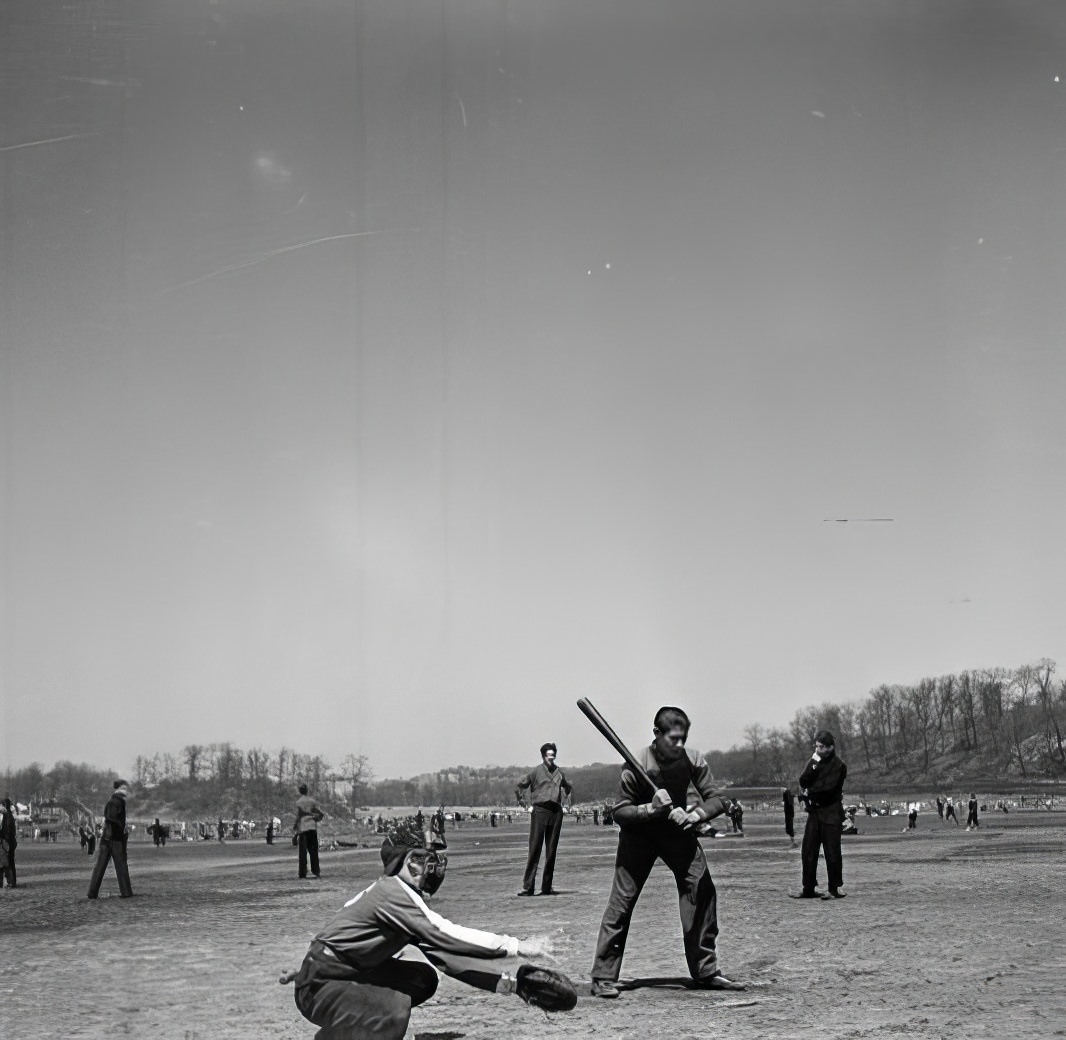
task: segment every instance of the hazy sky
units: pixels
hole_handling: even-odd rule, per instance
[[[659,704],[679,703],[693,715],[695,747],[729,747],[751,722],[782,726],[804,704],[862,699],[877,684],[1048,657],[1064,661],[1066,293],[1066,26],[1060,1],[516,0],[97,1],[5,3],[0,18],[0,408],[2,568],[0,767],[70,759],[127,771],[136,756],[218,741],[369,759],[378,776],[406,776],[452,764],[531,763],[547,738],[568,764],[615,758],[573,704],[588,695],[630,741],[644,741]]]

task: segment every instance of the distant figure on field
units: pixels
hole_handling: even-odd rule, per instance
[[[978,820],[978,801],[975,793],[971,792],[968,803],[968,807],[967,830],[974,829],[978,829],[979,825]]]
[[[942,821],[944,818],[945,803],[939,794],[936,798],[936,805],[938,816]]]
[[[843,883],[842,870],[841,835],[845,816],[842,801],[842,792],[847,773],[847,766],[836,753],[834,736],[830,731],[822,730],[816,734],[813,754],[799,778],[799,785],[807,803],[808,813],[802,847],[802,889],[796,898],[816,898],[819,847],[824,854],[830,897],[843,899],[846,895],[840,889]]]
[[[104,829],[88,892],[88,898],[94,900],[98,898],[99,890],[109,862],[114,861],[121,899],[133,896],[127,864],[127,850],[128,830],[126,822],[126,799],[128,795],[128,784],[124,779],[114,780],[112,795],[104,809]]]
[[[948,797],[945,812],[946,813],[945,822],[950,821],[954,821],[955,825],[959,827],[959,821],[956,813],[956,809],[952,797]]]
[[[308,794],[308,788],[306,784],[301,783],[298,788],[300,796],[296,803],[296,819],[294,826],[298,838],[299,858],[299,878],[304,879],[308,877],[308,858],[310,858],[311,875],[316,879],[320,878],[319,849],[317,823],[323,819],[324,814],[313,797]]]
[[[908,815],[908,828],[906,829],[912,830],[916,829],[916,823],[918,815],[918,805],[915,801],[909,804]]]
[[[153,838],[154,845],[157,847],[165,846],[166,840],[166,829],[161,823],[159,818],[155,818],[154,824],[150,828]]]
[[[737,798],[733,797],[730,801],[728,815],[732,823],[732,827],[733,833],[740,833],[743,837],[743,820],[744,808]]]
[[[782,789],[782,795],[785,823],[785,831],[790,840],[792,849],[796,847],[794,831],[795,800],[790,788],[786,787]]]
[[[17,828],[10,798],[5,796],[1,803],[3,807],[0,817],[0,888],[6,880],[7,887],[12,888],[17,887],[17,881],[15,859],[15,852],[17,845]]]
[[[274,820],[272,816],[268,821],[268,825],[266,831],[266,842],[268,845],[272,845],[274,840]]]
[[[219,843],[224,843],[225,837],[225,831],[226,829],[224,821],[220,815],[217,825],[217,835]]]
[[[695,750],[686,747],[691,721],[679,707],[665,706],[657,711],[653,724],[653,743],[635,753],[657,787],[653,793],[629,768],[622,768],[619,802],[613,811],[619,830],[612,889],[601,921],[592,971],[592,996],[615,999],[621,994],[617,986],[635,905],[657,860],[662,859],[673,874],[677,888],[686,962],[694,988],[712,990],[742,990],[744,986],[725,977],[720,970],[716,946],[718,932],[717,893],[695,828],[727,811],[728,800],[714,793],[713,782],[706,760]],[[696,791],[694,808],[688,809],[690,784]]]
[[[540,891],[542,895],[554,895],[553,882],[558,845],[564,812],[569,812],[572,801],[572,787],[562,770],[556,765],[557,747],[553,742],[547,742],[540,747],[542,762],[519,781],[515,788],[515,795],[519,805],[530,814],[530,823],[527,861],[520,896],[534,896],[537,872],[542,849],[546,852]],[[530,806],[526,807],[521,794],[526,788],[530,790]],[[565,792],[565,805],[562,797]]]
[[[447,843],[445,833],[445,815],[443,803],[433,814],[430,827],[431,835],[430,847],[439,848],[447,848]]]

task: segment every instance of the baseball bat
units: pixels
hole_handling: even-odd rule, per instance
[[[577,706],[589,720],[621,756],[626,764],[638,779],[645,783],[652,795],[661,786],[654,781],[636,757],[627,747],[604,717],[587,698],[582,698],[577,701]]]

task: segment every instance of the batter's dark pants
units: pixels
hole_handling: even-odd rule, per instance
[[[437,969],[471,986],[494,992],[501,977],[501,972],[489,970],[483,960],[444,953],[433,949],[407,946],[383,964],[372,969],[360,970],[345,964],[330,949],[315,941],[311,945],[295,982],[295,1002],[302,1015],[319,1028],[314,1040],[402,1040],[407,1030],[412,1007],[421,1004],[435,993],[438,983]]]
[[[8,887],[17,887],[15,856],[14,850],[10,850],[6,855],[6,863],[2,870],[3,877],[6,881]],[[0,887],[2,887],[2,881],[0,881]]]
[[[817,885],[817,871],[820,846],[824,855],[829,889],[834,891],[843,885],[841,843],[842,821],[838,822],[833,818],[823,819],[816,810],[808,814],[801,850],[802,872],[802,887],[805,892],[813,891]]]
[[[119,886],[120,896],[124,898],[133,896],[127,864],[126,839],[104,839],[100,840],[99,850],[93,871],[88,892],[88,899],[96,899],[109,862],[114,861],[115,871]]]
[[[299,878],[306,878],[308,871],[308,858],[310,858],[310,870],[313,875],[318,876],[320,872],[319,861],[319,848],[317,831],[305,831],[298,834],[299,864]]]
[[[978,814],[976,810],[971,810],[968,812],[967,825],[968,826],[978,827]]]
[[[560,806],[554,809],[539,805],[533,807],[530,817],[529,841],[527,862],[522,886],[525,891],[535,890],[537,872],[542,848],[545,854],[545,862],[541,886],[541,892],[548,892],[552,890],[556,858],[562,823],[563,814]]]
[[[591,972],[592,978],[615,981],[619,978],[631,921],[635,905],[657,859],[661,858],[674,875],[677,886],[686,960],[691,977],[696,980],[709,977],[718,970],[716,943],[718,932],[716,890],[709,872],[703,850],[697,838],[669,821],[658,821],[620,829],[612,890],[600,926],[594,963]]]
[[[785,830],[787,835],[794,840],[794,815],[790,813],[786,813],[785,818]]]

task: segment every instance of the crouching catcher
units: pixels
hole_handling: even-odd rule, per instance
[[[280,983],[295,982],[295,1002],[302,1015],[317,1026],[316,1040],[369,1037],[400,1040],[407,1031],[412,1007],[427,1001],[437,988],[440,971],[471,986],[496,993],[516,995],[526,1002],[549,1011],[571,1010],[576,1004],[576,992],[568,977],[550,969],[522,963],[512,975],[486,963],[497,958],[538,956],[550,953],[547,939],[525,940],[457,925],[429,908],[422,894],[433,894],[444,880],[448,858],[435,849],[426,849],[423,834],[409,831],[388,835],[381,849],[385,875],[348,901],[312,942],[299,971],[281,975]]]

